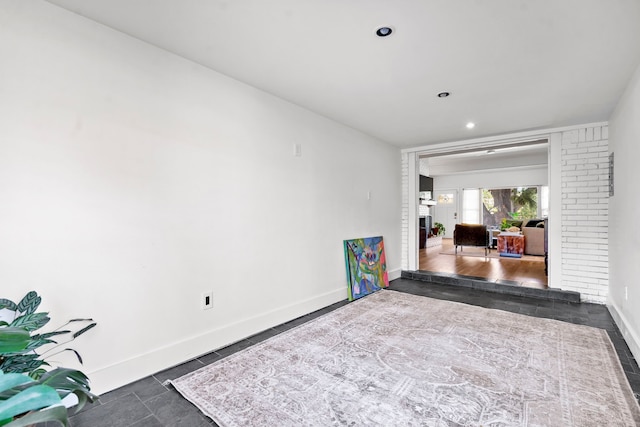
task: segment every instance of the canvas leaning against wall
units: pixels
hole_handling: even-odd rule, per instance
[[[389,286],[388,275],[386,269],[386,259],[384,249],[384,244],[382,236],[375,237],[361,238],[344,241],[344,247],[347,276],[348,297],[350,301],[372,293]]]

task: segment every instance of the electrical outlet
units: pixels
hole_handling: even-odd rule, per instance
[[[202,301],[201,299],[202,305],[202,309],[205,310],[213,308],[213,300],[212,291],[210,291],[202,294]]]

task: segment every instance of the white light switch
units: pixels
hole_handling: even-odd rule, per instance
[[[293,149],[295,158],[296,157],[301,157],[302,155],[302,151],[301,144],[294,144]]]

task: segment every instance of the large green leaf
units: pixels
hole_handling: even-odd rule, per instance
[[[21,354],[8,356],[0,363],[0,367],[4,372],[25,373],[31,372],[43,365],[49,365],[46,361],[40,359],[38,354],[34,353],[27,354]]]
[[[40,328],[48,323],[50,319],[47,312],[42,313],[36,313],[26,314],[23,316],[17,317],[11,324],[12,327],[22,327],[30,331],[34,331]]]
[[[46,344],[57,344],[57,342],[53,340],[49,339],[44,339],[40,337],[32,337],[30,341],[25,350],[27,351],[31,351],[36,349]]]
[[[17,309],[18,312],[27,314],[33,314],[39,306],[41,302],[41,299],[35,291],[29,291],[18,304]]]
[[[51,406],[36,412],[32,412],[3,426],[6,427],[26,427],[49,421],[57,421],[65,427],[69,426],[67,410],[63,405],[59,405],[57,406]]]
[[[5,374],[0,370],[0,393],[21,385],[30,383],[34,381],[29,377],[25,375],[16,373],[11,373]]]
[[[83,360],[79,352],[74,349],[70,348],[66,348],[62,351],[67,351],[71,352],[75,355],[77,359],[80,364],[83,364]]]
[[[72,332],[69,330],[63,330],[59,331],[55,331],[41,334],[36,334],[31,336],[31,340],[25,350],[33,350],[38,348],[46,344],[58,344],[58,342],[51,339],[52,337],[60,335],[69,334]]]
[[[13,353],[22,351],[28,346],[30,339],[30,334],[26,329],[14,327],[2,327],[0,330],[0,354]]]
[[[57,368],[48,372],[41,377],[40,383],[48,385],[56,389],[69,389],[68,387],[76,388],[79,386],[88,389],[88,377],[82,372],[77,370],[66,368]]]
[[[95,327],[96,323],[90,318],[75,318],[51,332],[37,334],[33,333],[51,321],[47,313],[36,313],[42,298],[32,290],[17,304],[7,299],[0,299],[0,309],[5,308],[14,312],[13,320],[0,321],[0,385],[5,384],[0,389],[0,426],[13,427],[20,427],[47,421],[58,421],[64,425],[68,426],[67,411],[63,406],[59,406],[61,399],[71,393],[76,395],[79,403],[76,407],[78,411],[87,401],[93,402],[97,397],[90,392],[88,378],[80,371],[64,368],[58,368],[47,372],[42,366],[50,366],[44,359],[65,351],[72,351],[82,364],[82,360],[77,351],[67,348],[60,351],[56,336],[64,336],[61,344],[71,341]],[[72,328],[63,330],[67,325],[75,322],[84,322],[77,331]],[[35,350],[46,345],[48,350],[40,355]]]
[[[90,392],[90,389],[88,377],[80,371],[66,368],[55,368],[57,369],[44,373],[38,382],[49,386],[56,389],[62,398],[73,392],[78,398],[79,403],[77,410],[81,409],[84,404],[88,401],[93,402],[97,397]]]
[[[95,322],[94,322],[77,331],[73,334],[73,337],[74,339],[91,329],[97,325]],[[91,319],[86,319],[89,320]]]
[[[18,307],[16,303],[10,300],[2,298],[1,300],[0,298],[0,309],[2,309],[6,308],[12,311],[17,311]]]
[[[54,336],[66,334],[68,334],[72,332],[69,330],[57,330],[51,332],[33,335],[31,339],[36,339],[40,337],[43,338],[48,339]]]
[[[0,401],[0,419],[4,420],[32,411],[41,409],[52,405],[61,404],[61,399],[55,389],[45,385],[38,384],[21,391],[7,400]]]
[[[43,374],[44,374],[47,372],[44,368],[40,367],[36,369],[31,371],[30,370],[29,377],[30,377],[35,380],[39,380]]]

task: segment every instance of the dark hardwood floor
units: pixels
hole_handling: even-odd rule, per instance
[[[468,276],[484,277],[490,280],[503,279],[521,282],[523,286],[533,287],[545,289],[548,285],[543,256],[524,256],[520,258],[504,258],[497,256],[494,248],[489,257],[485,257],[483,248],[464,247],[462,251],[458,250],[458,255],[453,255],[454,249],[452,239],[442,239],[442,245],[424,249],[420,249],[419,264],[419,270],[446,273],[453,273]]]

